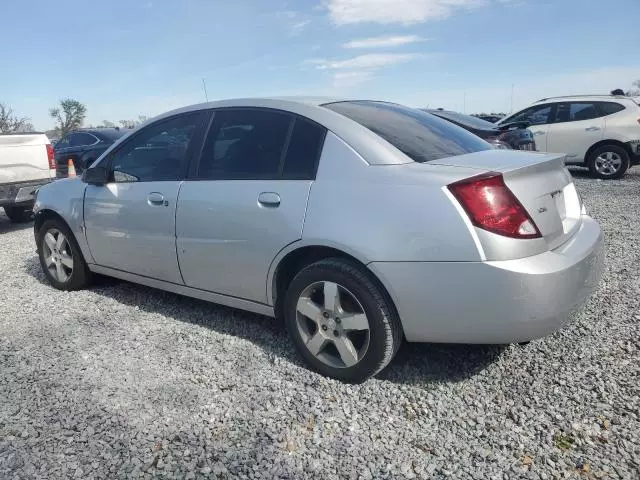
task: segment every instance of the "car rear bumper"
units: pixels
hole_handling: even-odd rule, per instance
[[[34,202],[36,197],[37,191],[40,187],[50,182],[50,179],[42,179],[40,180],[33,180],[0,185],[0,206],[17,204],[18,205],[26,205]]]
[[[585,215],[580,230],[565,244],[553,251],[518,260],[487,262],[375,262],[368,265],[387,288],[399,313],[407,340],[415,342],[471,343],[491,344],[522,342],[545,336],[560,328],[568,322],[570,312],[584,302],[596,287],[602,274],[604,262],[602,233],[598,223]]]

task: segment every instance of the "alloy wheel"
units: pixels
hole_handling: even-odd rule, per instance
[[[74,263],[72,250],[68,240],[62,232],[56,229],[51,229],[44,235],[43,242],[43,256],[46,267],[52,277],[57,281],[61,283],[67,282],[73,272]]]
[[[309,352],[316,358],[327,365],[336,368],[347,368],[356,365],[365,355],[369,346],[370,336],[370,328],[368,319],[362,306],[354,294],[343,286],[333,282],[324,281],[313,283],[303,290],[297,301],[296,312],[296,325],[304,343]]]
[[[613,175],[622,167],[622,159],[620,155],[615,152],[609,152],[602,152],[595,160],[595,167],[596,171],[602,175],[608,176]]]

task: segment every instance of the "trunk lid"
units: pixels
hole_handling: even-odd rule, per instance
[[[432,161],[430,165],[443,165],[478,169],[478,173],[491,171],[501,173],[506,184],[527,211],[545,240],[549,249],[555,249],[571,238],[580,226],[581,220],[582,204],[570,174],[564,164],[564,154],[529,153],[505,150],[490,150]]]

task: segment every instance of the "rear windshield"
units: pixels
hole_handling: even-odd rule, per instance
[[[497,130],[496,125],[477,117],[472,116],[450,111],[440,110],[429,110],[427,112],[439,117],[456,123],[462,126],[479,130]]]
[[[395,104],[370,101],[347,101],[327,104],[323,106],[347,117],[364,126],[394,146],[416,162],[427,162],[444,158],[491,149],[490,145],[478,137],[458,126],[425,112]]]

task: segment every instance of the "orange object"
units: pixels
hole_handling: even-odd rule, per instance
[[[69,157],[67,165],[68,167],[68,177],[76,177],[76,173],[74,163],[72,159],[70,158]]]

